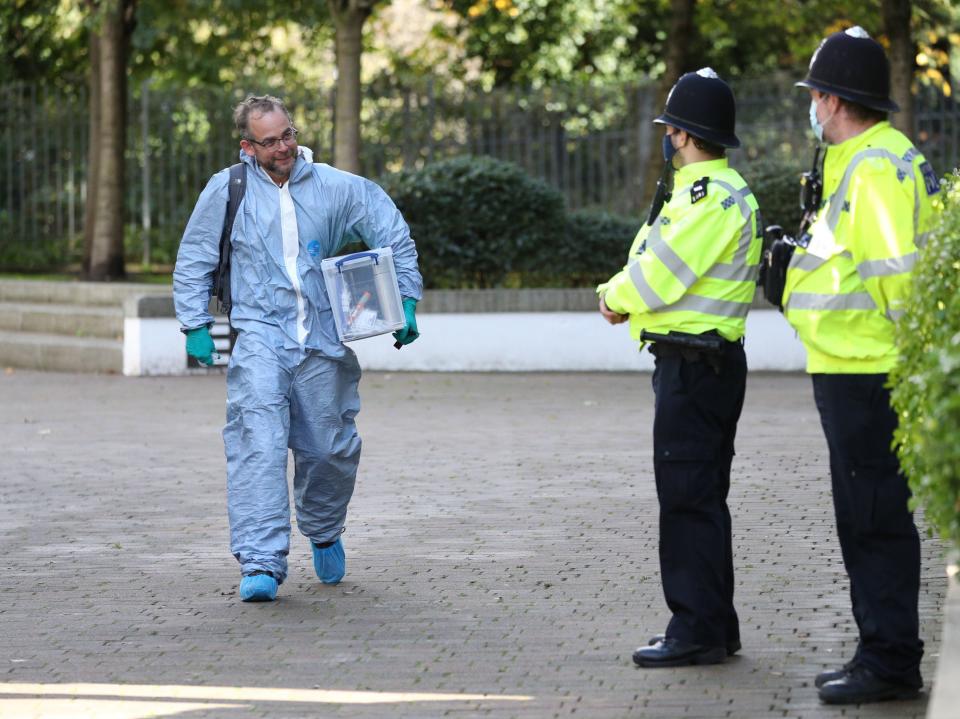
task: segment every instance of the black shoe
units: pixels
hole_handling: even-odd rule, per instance
[[[847,675],[852,670],[855,665],[855,661],[851,661],[844,664],[841,669],[829,670],[817,674],[814,682],[816,689],[822,687],[825,683],[841,679]]]
[[[735,639],[727,642],[726,647],[726,652],[728,657],[734,655],[741,650],[742,646],[739,639]],[[665,640],[665,634],[661,633],[653,636],[648,640],[648,645],[652,646]]]
[[[888,681],[880,678],[869,669],[863,666],[854,666],[842,678],[824,683],[819,689],[819,697],[822,702],[829,704],[857,704],[893,700],[916,699],[919,695],[919,689],[903,684]]]
[[[726,649],[722,647],[709,647],[683,642],[674,638],[667,638],[654,644],[639,648],[633,653],[633,661],[640,667],[675,667],[691,665],[721,664],[726,658]]]

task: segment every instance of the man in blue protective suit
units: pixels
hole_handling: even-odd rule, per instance
[[[241,565],[240,597],[244,601],[272,601],[287,574],[290,527],[286,450],[292,449],[295,463],[294,492],[299,530],[311,541],[315,571],[323,584],[337,584],[345,574],[345,555],[341,540],[348,503],[353,493],[361,446],[354,419],[359,409],[359,365],[353,352],[339,341],[321,271],[321,260],[336,254],[348,243],[359,239],[371,248],[392,247],[407,325],[394,334],[399,343],[408,344],[418,337],[414,310],[423,290],[416,250],[405,221],[384,190],[369,180],[312,161],[312,151],[297,144],[297,132],[282,101],[270,96],[250,97],[235,108],[234,119],[241,138],[240,160],[246,165],[246,189],[237,211],[231,235],[231,323],[237,334],[227,373],[227,421],[223,434],[227,463],[231,550]],[[208,329],[214,320],[208,310],[228,197],[229,169],[215,173],[201,194],[181,240],[174,276],[176,314],[186,335],[187,354],[210,365],[215,348]]]

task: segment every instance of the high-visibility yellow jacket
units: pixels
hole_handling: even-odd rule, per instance
[[[795,329],[807,350],[807,372],[843,374],[852,373],[873,374],[889,372],[897,362],[893,324],[902,313],[918,248],[922,245],[935,217],[930,196],[939,192],[939,183],[930,165],[903,134],[882,121],[862,133],[827,149],[823,172],[823,204],[809,230],[809,245],[796,250],[788,269],[784,293],[784,315]]]
[[[675,173],[673,194],[651,226],[644,224],[635,238],[624,269],[598,288],[608,308],[620,314],[629,314],[631,335],[638,340],[642,329],[660,333],[675,331],[696,334],[714,330],[731,342],[744,336],[746,315],[754,296],[761,249],[761,238],[757,202],[741,176],[723,158],[686,165]]]

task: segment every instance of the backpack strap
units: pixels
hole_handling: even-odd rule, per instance
[[[246,183],[246,164],[241,162],[231,166],[228,187],[228,198],[223,226],[219,246],[219,262],[214,279],[214,293],[218,299],[218,310],[229,316],[232,306],[232,299],[230,293],[230,260],[231,250],[230,239],[238,207],[244,196]]]

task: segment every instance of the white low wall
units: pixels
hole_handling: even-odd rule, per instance
[[[598,313],[511,313],[490,314],[440,314],[417,316],[421,337],[412,345],[396,351],[391,335],[376,337],[351,343],[364,368],[384,370],[452,371],[606,371],[653,370],[653,357],[646,351],[638,351],[638,344],[631,339],[627,325],[610,326]],[[805,351],[793,331],[776,310],[755,310],[748,315],[746,349],[749,367],[753,370],[802,371],[805,366]]]
[[[124,323],[123,360],[123,375],[130,376],[181,375],[207,372],[204,368],[188,368],[185,347],[185,336],[180,330],[180,324],[175,318],[148,318],[126,317]],[[213,329],[215,347],[225,353],[219,358],[215,358],[215,366],[225,366],[228,361],[229,340],[224,336],[228,330],[226,323],[217,323]]]
[[[397,351],[389,334],[351,343],[364,369],[400,371],[650,371],[653,367],[652,357],[631,339],[626,325],[610,326],[595,312],[507,312],[503,313],[442,313],[417,315],[421,337],[413,344]],[[124,375],[169,375],[196,372],[187,368],[183,336],[175,319],[128,317],[125,321],[124,344]],[[803,371],[805,364],[805,351],[782,316],[774,310],[753,310],[748,317],[746,349],[749,369],[754,370],[783,371]],[[227,340],[217,338],[218,349],[227,349]]]

